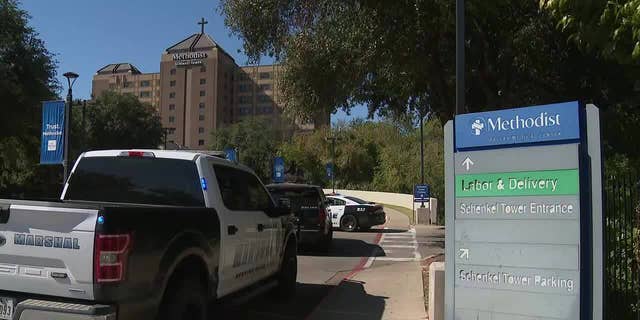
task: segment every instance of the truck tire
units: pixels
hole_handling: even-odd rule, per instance
[[[158,318],[164,320],[178,320],[182,319],[207,320],[207,309],[208,307],[206,290],[200,279],[194,274],[189,274],[189,272],[184,272],[172,279],[165,293]]]
[[[358,227],[357,219],[352,215],[344,215],[341,220],[340,223],[340,229],[343,231],[347,232],[351,232],[355,231]]]
[[[297,255],[295,243],[291,240],[286,247],[281,268],[276,277],[277,277],[278,284],[275,290],[276,296],[281,299],[286,300],[294,296],[296,291],[297,267]]]

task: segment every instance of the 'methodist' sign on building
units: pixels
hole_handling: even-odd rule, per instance
[[[445,315],[447,320],[510,319],[602,319],[601,183],[598,111],[594,106],[583,107],[577,101],[557,104],[460,115],[446,125],[446,260]]]

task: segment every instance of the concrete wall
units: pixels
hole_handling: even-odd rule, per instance
[[[367,191],[351,190],[335,189],[336,193],[361,198],[368,201],[393,205],[404,207],[409,209],[413,209],[413,194],[407,194],[395,193],[381,192]],[[324,189],[325,194],[328,194],[332,193],[332,189]],[[430,204],[426,201],[425,206],[427,206]],[[420,204],[416,203],[416,208]]]

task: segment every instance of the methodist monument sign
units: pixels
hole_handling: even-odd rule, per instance
[[[600,135],[598,109],[591,105],[585,107],[576,101],[549,105],[459,115],[445,125],[446,223],[446,254],[445,319],[452,320],[602,319],[602,224]]]

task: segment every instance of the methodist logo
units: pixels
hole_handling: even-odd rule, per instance
[[[456,149],[505,145],[515,145],[532,143],[574,140],[580,139],[579,120],[579,102],[568,102],[549,105],[503,110],[456,115],[454,127],[455,133],[455,143]]]
[[[494,131],[503,131],[523,129],[540,128],[560,126],[560,114],[550,114],[546,112],[541,112],[540,114],[534,117],[521,117],[517,115],[509,120],[499,116],[493,119],[488,117],[487,121],[489,128],[487,129]],[[476,125],[476,135],[479,135],[479,131],[485,126],[479,127],[480,125],[477,121],[471,126]]]
[[[484,128],[485,126],[485,121],[479,118],[475,120],[474,120],[472,124],[471,123],[471,128],[474,135],[479,136]]]

